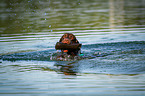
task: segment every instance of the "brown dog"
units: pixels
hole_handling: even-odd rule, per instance
[[[59,42],[69,44],[79,43],[75,36],[71,33],[66,33],[60,38]],[[80,49],[79,47],[79,49],[75,49],[71,50],[73,49],[69,50],[62,50],[60,51],[65,52],[70,55],[75,56],[79,53]]]

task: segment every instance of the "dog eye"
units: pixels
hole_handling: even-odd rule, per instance
[[[70,35],[69,34],[69,39],[73,40],[74,38],[74,36]]]
[[[67,38],[68,36],[68,34],[64,34],[63,38]]]

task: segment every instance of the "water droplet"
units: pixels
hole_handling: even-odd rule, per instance
[[[46,18],[45,19],[46,21]]]

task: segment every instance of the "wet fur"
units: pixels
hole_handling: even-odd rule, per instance
[[[61,42],[65,39],[63,38],[67,38],[70,39],[72,44],[76,43],[80,43],[79,42],[76,38],[75,35],[74,35],[71,33],[66,33],[60,38],[59,42]],[[78,54],[80,50],[81,49],[75,49],[73,50],[68,50],[67,54],[73,56],[79,55]],[[63,51],[63,50],[62,49],[62,51]]]

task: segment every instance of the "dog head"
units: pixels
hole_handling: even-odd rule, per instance
[[[71,33],[65,33],[61,38],[59,42],[66,43],[66,44],[79,43],[75,36]]]
[[[59,42],[67,44],[72,44],[79,43],[75,36],[71,33],[66,33],[60,38]],[[66,52],[71,55],[75,55],[73,56],[77,55],[80,49],[79,47],[79,49],[71,50],[61,50],[62,52]]]

